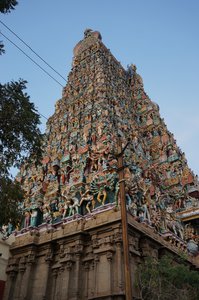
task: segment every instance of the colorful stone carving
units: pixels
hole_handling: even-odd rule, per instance
[[[127,210],[140,222],[145,222],[162,234],[169,231],[184,240],[184,230],[176,213],[189,207],[190,196],[188,191],[191,186],[197,186],[198,180],[188,166],[184,154],[177,146],[173,135],[168,131],[163,119],[160,117],[158,105],[151,101],[144,90],[142,77],[136,73],[136,67],[132,64],[126,71],[105,46],[102,42],[100,33],[89,30],[85,31],[84,39],[78,43],[74,50],[73,66],[61,99],[56,102],[54,115],[48,119],[43,145],[43,154],[42,167],[23,165],[19,177],[27,196],[24,205],[24,213],[32,210],[30,224],[35,227],[36,210],[43,209],[43,223],[55,222],[77,214],[84,215],[110,203],[118,204],[119,191],[117,162],[118,142],[118,135],[124,147],[130,139],[129,145],[124,152]],[[29,222],[25,216],[24,227],[28,226]],[[194,201],[198,204],[198,197],[194,197]]]

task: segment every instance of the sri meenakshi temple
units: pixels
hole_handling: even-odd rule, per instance
[[[43,157],[41,166],[23,165],[17,179],[25,190],[26,198],[21,208],[23,216],[21,227],[14,233],[16,238],[11,247],[11,256],[7,268],[8,276],[4,299],[52,300],[77,299],[125,299],[125,279],[121,205],[124,200],[126,211],[129,260],[129,266],[131,274],[132,292],[136,300],[136,290],[134,282],[136,266],[147,256],[158,257],[167,252],[175,256],[184,253],[188,262],[196,269],[199,265],[198,252],[199,230],[199,184],[198,179],[189,168],[184,153],[177,145],[174,137],[160,116],[158,104],[151,101],[144,89],[142,77],[137,73],[135,65],[130,65],[125,70],[103,43],[100,32],[87,29],[84,33],[84,38],[75,46],[72,67],[62,94],[62,98],[56,102],[54,114],[48,119],[43,144]],[[124,189],[124,196],[120,191],[122,184]]]

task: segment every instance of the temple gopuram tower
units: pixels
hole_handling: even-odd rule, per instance
[[[102,42],[102,38],[99,32],[88,29],[84,33],[84,38],[75,47],[72,67],[61,99],[56,102],[54,114],[49,118],[43,143],[43,156],[41,165],[23,165],[17,179],[24,188],[26,196],[21,209],[23,215],[20,230],[15,232],[16,240],[11,249],[12,256],[9,261],[7,269],[8,277],[4,300],[65,300],[90,299],[119,300],[125,299],[125,251],[128,251],[131,292],[134,298],[139,298],[134,282],[137,265],[148,256],[157,258],[167,252],[175,256],[183,252],[187,254],[187,261],[196,268],[197,264],[199,221],[199,187],[197,178],[189,168],[185,157],[160,115],[158,105],[152,102],[144,90],[142,78],[137,74],[135,65],[129,65],[126,71]],[[127,216],[127,231],[128,247],[124,248],[123,229],[123,218],[120,207],[125,208]]]

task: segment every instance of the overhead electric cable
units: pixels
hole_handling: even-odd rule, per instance
[[[42,114],[38,112],[39,115],[47,120],[49,119]]]
[[[12,30],[3,22],[0,19],[0,23],[5,27],[14,35],[26,46],[39,58],[50,68],[57,74],[65,81],[67,80],[58,72],[49,64],[38,54],[21,38]]]
[[[2,35],[11,43],[19,50],[27,57],[35,64],[44,72],[56,82],[61,86],[64,88],[64,86],[58,81],[49,73],[34,60],[27,54],[18,46],[6,36],[1,32]]]

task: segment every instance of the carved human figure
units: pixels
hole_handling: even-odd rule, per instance
[[[145,203],[141,206],[144,208],[144,219],[148,221],[150,223],[151,222],[150,219],[150,215],[147,203]]]
[[[63,218],[64,218],[68,217],[66,216],[69,215],[69,211],[71,202],[69,198],[68,198],[66,199],[65,200],[64,205]]]
[[[46,206],[43,208],[43,221],[46,223],[50,223],[52,219],[51,217],[50,208]]]
[[[24,228],[26,228],[30,226],[30,220],[31,216],[29,211],[25,211],[24,216],[25,216],[24,223]]]
[[[101,202],[103,206],[104,205],[107,198],[107,193],[105,187],[106,186],[101,186],[99,189],[98,196],[97,194],[97,199],[100,204]]]
[[[87,188],[84,194],[81,195],[81,200],[79,204],[80,207],[85,200],[86,204],[86,210],[90,213],[91,213],[91,209],[90,211],[91,204],[93,209],[94,207],[94,197],[89,188],[88,189],[88,185]]]
[[[108,174],[104,174],[102,175],[98,175],[94,176],[93,181],[91,183],[91,189],[93,194],[97,194],[97,201],[103,205],[104,205],[107,198],[107,193],[106,188],[108,184],[110,185],[114,184],[112,182],[113,178],[111,177],[109,178]]]
[[[78,214],[79,212],[79,208],[80,204],[79,203],[79,199],[76,197],[72,197],[70,205],[69,204],[70,209],[69,216],[71,215]]]
[[[32,209],[31,211],[30,209],[30,214],[31,218],[30,219],[30,226],[34,227],[37,226],[38,212],[38,210],[36,209]]]
[[[168,230],[171,230],[175,235],[181,237],[179,238],[184,239],[184,229],[179,220],[178,221],[175,217],[171,206],[170,206],[166,208],[165,224],[165,228]]]
[[[134,199],[132,200],[130,196],[127,194],[126,193],[126,197],[129,199],[128,206],[129,207],[127,207],[131,214],[136,217],[137,215],[138,208],[135,200]]]

